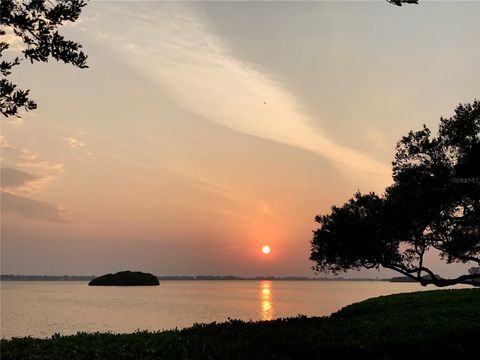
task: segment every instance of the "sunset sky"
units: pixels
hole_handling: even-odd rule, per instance
[[[229,274],[245,276],[264,275],[313,275],[309,258],[314,215],[328,213],[332,205],[341,205],[358,190],[380,192],[391,183],[391,166],[396,142],[407,132],[426,124],[436,131],[440,116],[450,116],[456,105],[479,97],[480,59],[480,2],[423,1],[417,6],[393,6],[385,1],[275,2],[231,2],[91,1],[83,10],[80,20],[61,29],[65,37],[82,43],[88,56],[89,69],[82,70],[60,63],[23,64],[15,69],[13,80],[22,88],[27,88],[40,107],[32,113],[1,120],[2,202],[1,270],[3,274],[99,274],[129,269],[147,271],[158,275]],[[438,268],[450,274],[462,273],[463,266],[453,265]],[[383,276],[392,272],[360,272],[348,276]],[[267,243],[272,251],[266,256],[261,250]]]

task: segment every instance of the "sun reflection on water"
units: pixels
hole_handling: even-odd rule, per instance
[[[260,305],[261,303],[260,312],[260,316],[261,320],[273,320],[272,292],[272,281],[260,281]]]

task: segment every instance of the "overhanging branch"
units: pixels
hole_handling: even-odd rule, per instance
[[[398,264],[394,265],[382,264],[383,267],[391,269],[400,273],[409,278],[418,282],[423,286],[427,285],[432,284],[438,287],[444,287],[459,284],[464,284],[473,286],[480,287],[480,274],[476,274],[462,275],[456,278],[446,279],[437,277],[430,269],[424,267],[418,268],[409,269],[402,265]],[[422,272],[428,273],[429,277],[425,277],[421,276]]]

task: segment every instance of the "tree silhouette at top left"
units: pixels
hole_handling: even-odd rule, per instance
[[[1,75],[0,84],[0,111],[4,117],[19,116],[20,112],[33,110],[37,108],[37,104],[30,98],[29,90],[18,89],[8,78],[11,74],[14,67],[20,64],[23,59],[32,62],[47,62],[51,58],[68,63],[82,69],[88,67],[86,63],[87,55],[83,53],[81,44],[66,39],[58,33],[58,28],[68,22],[74,22],[78,19],[83,7],[87,5],[85,0],[2,0],[0,4],[0,71]],[[9,59],[4,57],[15,40],[20,40],[23,58],[16,56]]]

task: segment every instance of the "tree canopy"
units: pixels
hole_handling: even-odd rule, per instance
[[[353,269],[382,267],[394,270],[425,285],[446,286],[459,283],[480,286],[480,273],[472,272],[452,279],[440,278],[425,264],[425,253],[434,248],[447,263],[463,263],[472,262],[480,265],[480,102],[476,100],[470,104],[459,104],[452,117],[440,119],[438,134],[434,137],[426,126],[415,132],[411,131],[398,142],[393,167],[393,184],[380,196],[374,193],[363,194],[359,192],[341,207],[333,206],[330,214],[316,216],[315,220],[321,226],[313,232],[310,259],[315,262],[314,271],[336,273]]]
[[[15,36],[22,40],[23,47],[22,51],[24,59],[28,59],[31,63],[35,61],[46,62],[51,58],[68,63],[80,68],[87,68],[86,62],[87,56],[81,50],[81,44],[65,39],[56,29],[67,22],[75,22],[78,18],[82,9],[86,4],[86,0],[2,0],[0,4],[0,34],[2,38],[0,45],[0,71],[1,75],[0,84],[0,111],[5,117],[16,116],[22,108],[26,111],[36,109],[36,103],[29,98],[29,90],[21,90],[8,79],[13,67],[19,65],[22,59],[18,56],[8,60],[4,59],[5,54],[11,45],[9,37]]]
[[[418,4],[418,0],[388,0],[386,1],[397,6],[402,6],[402,4]]]

